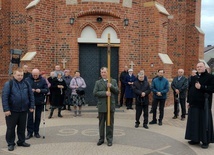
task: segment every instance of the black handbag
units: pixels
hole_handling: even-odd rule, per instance
[[[76,93],[81,96],[82,95],[86,94],[85,93],[84,88],[80,87],[76,89]],[[75,80],[78,87],[78,84],[76,80],[75,78]]]
[[[84,95],[85,93],[84,89],[80,87],[76,89],[76,93],[79,95]]]

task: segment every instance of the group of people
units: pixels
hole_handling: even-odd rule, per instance
[[[133,98],[135,98],[136,112],[136,118],[135,127],[138,128],[140,123],[139,120],[142,113],[143,112],[144,119],[143,126],[144,128],[148,129],[148,114],[149,99],[149,95],[152,91],[153,93],[153,102],[152,106],[153,110],[153,119],[149,124],[157,124],[157,121],[156,114],[158,103],[159,105],[159,109],[160,113],[158,121],[158,125],[162,125],[162,122],[164,114],[164,110],[165,102],[167,97],[167,93],[169,90],[169,84],[168,80],[164,77],[163,78],[164,70],[161,69],[157,71],[157,76],[152,80],[152,84],[149,83],[147,77],[144,72],[144,70],[141,70],[138,74],[136,78],[133,73],[133,69],[129,69],[126,65],[124,69],[124,70],[120,75],[121,87],[120,102],[120,106],[123,106],[124,98],[125,96],[125,102],[127,109],[133,109],[132,104],[133,106]]]
[[[71,78],[69,70],[61,71],[59,65],[55,66],[55,71],[51,72],[49,77],[47,78],[46,74],[43,70],[41,73],[39,69],[33,69],[31,73],[28,70],[28,66],[24,65],[22,69],[20,68],[15,69],[13,73],[13,78],[5,83],[2,93],[2,99],[3,111],[5,112],[5,116],[7,128],[6,135],[6,140],[8,144],[8,150],[13,152],[15,144],[15,129],[17,125],[17,133],[18,137],[17,146],[29,147],[31,145],[24,141],[33,137],[33,134],[36,138],[40,138],[39,129],[41,118],[42,111],[45,110],[45,106],[49,96],[49,100],[51,107],[50,113],[48,119],[52,118],[54,110],[57,108],[58,110],[58,117],[62,117],[61,112],[62,108],[67,104],[69,109],[71,104],[75,105],[74,106],[74,115],[77,116],[77,107],[79,107],[78,115],[81,115],[81,107],[84,102],[84,94],[80,95],[75,91],[79,88],[87,88],[84,79],[80,75],[80,71],[76,70],[73,78]],[[27,134],[25,137],[25,130],[27,126]]]
[[[185,137],[190,145],[201,144],[201,148],[208,148],[209,144],[214,142],[213,127],[212,115],[211,111],[212,105],[212,94],[214,91],[214,76],[208,73],[205,66],[204,62],[199,62],[196,67],[198,69],[192,71],[191,77],[187,78],[184,75],[184,69],[178,69],[178,74],[173,80],[171,84],[171,89],[173,90],[174,102],[174,115],[171,119],[177,119],[179,115],[180,107],[181,109],[181,121],[185,120],[187,114],[188,114],[187,124]],[[148,129],[148,125],[157,124],[161,126],[164,115],[164,108],[167,97],[167,94],[169,90],[169,81],[163,76],[165,71],[161,69],[157,71],[157,76],[152,79],[151,87],[145,75],[143,70],[138,73],[137,78],[132,74],[133,70],[125,66],[124,72],[121,72],[120,79],[121,83],[120,106],[123,106],[124,97],[125,95],[127,109],[133,109],[132,106],[133,98],[135,98],[136,112],[135,121],[135,127],[138,128],[140,123],[140,118],[143,111],[143,127]],[[152,111],[153,115],[152,120],[148,123],[148,115],[149,95],[152,91],[153,95],[152,104]],[[159,105],[159,118],[157,121],[157,108]],[[186,107],[186,101],[188,104],[188,113]]]
[[[85,88],[86,85],[78,70],[75,73],[75,77],[72,78],[69,85],[63,79],[63,72],[59,71],[53,73],[55,76],[50,83],[49,89],[46,80],[40,76],[38,69],[34,69],[31,75],[24,80],[23,79],[24,75],[22,69],[18,69],[13,72],[14,79],[5,83],[2,94],[2,101],[7,127],[6,136],[6,140],[8,144],[8,150],[10,151],[14,150],[15,142],[15,127],[18,126],[17,129],[18,138],[17,145],[27,147],[31,145],[25,142],[25,131],[27,115],[28,112],[28,123],[27,127],[29,139],[33,134],[38,138],[40,137],[39,132],[39,126],[41,115],[40,111],[44,100],[44,95],[39,95],[48,93],[49,90],[52,95],[51,106],[52,104],[51,112],[49,118],[52,118],[54,108],[59,108],[58,116],[62,117],[61,112],[62,102],[67,98],[62,96],[67,88],[71,88],[72,100],[76,107],[80,107],[78,112],[74,107],[74,115],[81,114],[81,106],[84,102],[84,98],[79,97],[74,89],[81,87]],[[197,65],[197,72],[188,79],[184,77],[184,69],[178,69],[178,76],[173,79],[171,86],[174,93],[174,120],[179,116],[177,103],[181,105],[181,120],[185,120],[186,110],[186,95],[187,93],[188,115],[185,138],[190,145],[196,145],[202,142],[201,148],[208,148],[210,143],[214,143],[213,127],[212,114],[211,110],[212,106],[212,94],[214,91],[214,76],[208,73],[203,62],[199,62]],[[140,71],[135,78],[133,74],[133,69],[129,69],[125,66],[125,70],[122,74],[121,83],[123,79],[125,86],[121,84],[121,89],[125,88],[121,93],[120,104],[123,105],[123,96],[125,93],[127,109],[132,109],[133,98],[135,98],[136,112],[136,118],[135,127],[138,128],[140,123],[140,118],[143,112],[144,114],[143,127],[148,130],[148,124],[155,124],[162,125],[162,121],[164,116],[164,109],[165,103],[169,89],[169,82],[164,76],[164,70],[158,70],[157,75],[151,82],[151,86],[146,77],[144,71]],[[97,98],[97,103],[99,123],[99,139],[97,143],[98,146],[102,145],[106,138],[108,146],[113,146],[114,115],[116,100],[115,96],[119,95],[119,90],[116,79],[108,78],[108,70],[105,66],[100,69],[101,78],[96,81],[93,91],[93,95]],[[149,95],[152,91],[153,100],[152,102],[153,116],[152,121],[148,122],[148,115]],[[29,123],[32,119],[32,111],[36,111],[37,118],[34,123]],[[159,104],[159,118],[157,121],[157,107]],[[127,96],[126,91],[132,91],[132,96]],[[110,117],[107,117],[107,113],[110,113]],[[54,103],[61,103],[60,106]],[[108,104],[110,104],[110,110],[109,108]],[[109,126],[107,122],[110,122]]]

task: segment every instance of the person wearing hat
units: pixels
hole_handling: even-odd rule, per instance
[[[132,87],[134,82],[136,79],[136,78],[133,74],[133,69],[130,68],[128,71],[128,74],[125,78],[125,85],[126,83],[125,93],[126,103],[127,109],[133,109],[132,107],[134,95]]]

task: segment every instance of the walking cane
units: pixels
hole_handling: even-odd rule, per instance
[[[179,106],[180,102],[180,95],[178,93],[177,102],[177,117],[179,114],[180,110]]]
[[[207,93],[204,94],[205,100],[204,108],[205,116],[205,120],[206,134],[206,139],[208,144],[208,134],[209,124],[208,126],[209,122],[209,118],[208,113],[209,109],[208,111],[209,107],[209,102],[208,97],[209,99],[209,94]]]
[[[43,139],[45,139],[45,116],[46,106],[45,108],[46,102],[46,97],[45,95],[44,104],[43,117]]]

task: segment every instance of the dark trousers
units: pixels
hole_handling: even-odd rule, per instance
[[[126,98],[126,105],[128,109],[132,108],[133,98]]]
[[[39,133],[39,128],[41,120],[41,115],[43,107],[44,108],[43,106],[45,105],[36,105],[35,108],[35,120],[34,117],[34,112],[30,112],[29,110],[28,115],[27,128],[28,134],[34,134],[32,133],[37,134]]]
[[[146,124],[144,125],[148,124],[148,105],[136,105],[136,124],[140,124],[140,121],[139,121],[142,114],[142,110],[143,111],[143,115],[144,119],[143,124]]]
[[[163,122],[162,121],[164,114],[165,100],[166,99],[154,99],[153,102],[153,121],[157,121],[156,115],[157,111],[157,107],[159,103],[159,114],[160,112],[159,117],[159,122]]]
[[[186,112],[186,98],[179,98],[179,103],[175,96],[174,95],[174,115],[177,116],[178,116],[179,106],[179,104],[180,102],[182,114],[181,115],[182,118],[185,118]]]
[[[18,139],[17,143],[19,144],[23,144],[21,143],[25,142],[25,135],[26,123],[27,115],[27,111],[25,112],[11,112],[11,115],[10,116],[6,116],[5,118],[7,127],[6,134],[6,140],[8,144],[8,146],[11,145],[15,145],[15,129],[17,125],[17,133]]]
[[[113,140],[113,135],[114,119],[114,114],[112,111],[110,114],[110,126],[107,126],[107,114],[106,112],[102,113],[104,112],[99,112],[99,133],[100,137],[99,141],[104,141],[105,137],[105,128],[106,130],[106,138],[108,142],[112,142]]]
[[[125,85],[122,85],[121,83],[121,87],[120,100],[120,106],[124,105],[123,104],[124,98],[125,89]]]

